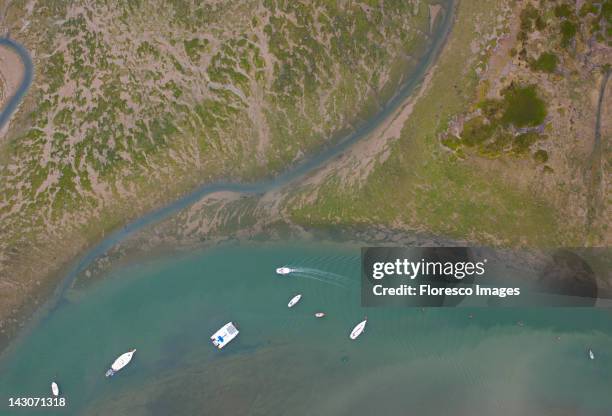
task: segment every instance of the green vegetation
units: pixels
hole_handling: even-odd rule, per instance
[[[477,79],[471,71],[458,78],[456,69],[470,54],[469,46],[476,35],[471,30],[475,16],[479,16],[479,24],[496,22],[497,13],[490,13],[483,19],[482,10],[495,10],[495,1],[488,0],[486,4],[463,2],[459,3],[459,13],[451,39],[439,61],[437,70],[427,92],[416,104],[412,114],[403,129],[400,140],[392,145],[389,158],[375,167],[363,184],[351,180],[356,174],[348,165],[345,179],[331,174],[322,186],[317,187],[316,194],[309,189],[304,190],[287,204],[292,207],[292,218],[299,223],[309,226],[326,226],[333,224],[352,226],[366,226],[376,224],[419,230],[500,244],[548,244],[563,237],[565,230],[557,224],[554,212],[535,194],[510,186],[492,172],[482,170],[468,160],[457,158],[463,148],[472,148],[482,152],[493,151],[497,144],[509,153],[527,143],[536,133],[520,136],[515,145],[514,122],[525,122],[524,114],[517,113],[514,106],[523,101],[533,104],[532,86],[516,86],[499,100],[484,100],[478,104],[478,110],[464,122],[461,137],[443,136],[442,142],[452,153],[439,151],[439,134],[445,130],[450,118],[463,112],[477,85]],[[526,118],[528,125],[542,118],[540,113]],[[466,93],[454,88],[455,83],[461,85]],[[466,138],[473,146],[465,146]],[[314,202],[302,202],[312,198]]]
[[[565,114],[557,99],[568,97],[568,83],[572,84],[568,98],[575,99],[576,91],[588,91],[589,82],[583,83],[588,76],[576,62],[576,54],[582,58],[588,50],[599,50],[597,60],[602,57],[600,45],[592,48],[591,37],[610,46],[610,20],[604,21],[604,15],[610,15],[610,0],[582,2],[581,18],[576,17],[576,3],[565,0],[527,2],[521,13],[517,42],[510,51],[510,55],[522,63],[515,73],[504,71],[502,80],[495,79],[495,70],[458,77],[454,69],[468,60],[469,52],[460,55],[461,48],[476,44],[486,30],[470,31],[475,20],[482,24],[480,10],[489,8],[493,2],[476,6],[463,1],[459,5],[460,13],[449,44],[440,60],[429,93],[416,103],[413,113],[402,131],[402,137],[390,150],[388,159],[378,164],[366,179],[352,179],[358,174],[351,170],[342,180],[330,174],[323,187],[305,191],[292,200],[294,217],[299,223],[314,226],[337,224],[364,226],[383,223],[391,227],[439,232],[450,235],[491,241],[495,244],[547,244],[584,242],[582,218],[557,201],[573,201],[575,189],[567,186],[567,168],[548,165],[553,159],[545,148],[564,149],[568,142],[551,143],[551,138],[560,133],[557,113],[547,124],[548,100],[555,100],[550,106]],[[553,196],[546,202],[547,195],[532,194],[532,189],[547,189],[554,182]],[[481,99],[494,93],[508,84],[500,99]],[[546,75],[557,71],[569,74],[563,79]],[[478,160],[479,155],[488,158],[505,158],[503,162]],[[519,166],[532,168],[527,173],[511,171]],[[509,185],[503,178],[522,178]],[[541,173],[551,174],[547,181],[540,181]],[[533,179],[523,180],[525,175],[534,175]],[[481,62],[475,62],[474,66],[487,67]],[[584,84],[577,88],[574,80]],[[538,82],[547,81],[541,89]],[[439,151],[440,142],[446,151]],[[316,202],[303,203],[306,198]]]
[[[569,4],[563,4],[556,6],[554,9],[554,13],[556,17],[563,18],[569,18],[573,16],[573,12]]]
[[[556,69],[558,63],[558,59],[557,55],[551,52],[543,52],[538,58],[538,59],[531,62],[530,66],[533,70],[545,72],[549,73],[553,73]]]
[[[517,54],[531,65],[534,70],[546,72],[552,72],[556,62],[550,55],[544,55],[544,60],[528,61],[528,48],[530,34],[536,30],[541,31],[545,39],[550,39],[548,47],[555,50],[545,53],[558,55],[565,50],[569,50],[578,38],[584,43],[593,38],[612,47],[612,0],[589,0],[582,2],[578,13],[576,13],[576,2],[561,0],[548,2],[541,1],[536,8],[535,2],[528,2],[520,13],[520,30],[516,38],[521,43],[512,51],[512,57]]]
[[[184,47],[185,51],[189,57],[193,62],[197,62],[200,58],[201,54],[205,52],[207,47],[209,43],[208,39],[204,39],[193,38],[193,39],[184,41]]]
[[[477,116],[465,122],[463,130],[461,135],[463,144],[470,146],[474,146],[483,143],[491,137],[496,128],[496,124],[491,122],[484,117],[480,116]]]
[[[491,158],[497,157],[505,153],[520,156],[525,155],[533,144],[541,138],[537,132],[530,131],[519,134],[514,133],[516,128],[535,127],[543,123],[547,112],[545,102],[539,98],[535,85],[520,86],[512,85],[502,92],[503,100],[488,99],[481,101],[477,106],[481,114],[467,119],[464,123],[460,138],[444,137],[441,143],[451,149],[457,151],[463,145],[477,150],[480,155]]]
[[[533,155],[534,160],[537,162],[542,164],[547,162],[549,157],[547,152],[545,150],[541,149],[538,149]]]
[[[502,118],[502,122],[507,125],[511,124],[516,127],[537,126],[543,122],[547,114],[545,102],[538,97],[535,84],[523,87],[510,87],[503,92],[504,99],[503,104],[504,111]]]
[[[567,3],[562,3],[555,6],[553,10],[555,16],[560,23],[559,26],[559,32],[561,36],[560,44],[563,48],[567,48],[570,46],[576,35],[578,30],[577,18],[574,12],[575,5]]]
[[[577,25],[569,20],[566,20],[561,23],[560,29],[561,31],[561,45],[566,48],[570,45],[576,34],[577,30]]]
[[[522,11],[520,15],[520,30],[518,35],[518,39],[522,41],[527,41],[529,34],[536,30],[542,31],[546,26],[546,25],[539,11],[531,4],[527,4],[527,5]]]
[[[608,46],[612,46],[612,0],[591,0],[584,2],[579,12],[579,15],[584,22],[588,25],[589,35],[594,37],[600,42],[605,42]]]
[[[138,56],[143,58],[147,56],[147,55],[158,58],[159,56],[159,52],[151,43],[147,41],[144,41],[138,46],[137,51]]]
[[[512,143],[512,148],[511,150],[513,154],[518,155],[523,155],[527,153],[532,145],[537,142],[540,137],[537,133],[533,132],[529,132],[523,133],[517,135],[514,139]]]

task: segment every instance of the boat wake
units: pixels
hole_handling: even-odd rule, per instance
[[[353,281],[348,277],[331,272],[326,271],[312,268],[300,267],[288,266],[292,269],[290,275],[319,281],[327,284],[334,285],[340,287],[347,288]]]

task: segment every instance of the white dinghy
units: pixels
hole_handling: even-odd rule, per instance
[[[300,300],[302,296],[301,294],[297,294],[290,300],[288,304],[288,308],[291,308],[297,304]]]
[[[594,360],[595,358],[595,356],[592,350],[592,349],[589,348],[588,351],[588,355],[590,360]]]
[[[365,317],[365,319],[356,325],[353,329],[350,334],[350,339],[354,340],[358,337],[364,332],[367,321],[367,317]]]
[[[51,384],[51,390],[54,397],[58,397],[60,393],[59,387],[57,383],[54,380]]]
[[[293,272],[294,270],[294,269],[287,267],[283,266],[285,267],[280,267],[276,269],[276,273],[280,275],[287,275]]]
[[[105,375],[106,377],[110,377],[114,375],[114,374],[122,369],[132,360],[133,356],[137,349],[133,349],[119,356],[113,363]]]

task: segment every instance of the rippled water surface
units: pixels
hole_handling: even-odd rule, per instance
[[[170,415],[215,414],[248,414],[349,415],[398,414],[441,415],[452,409],[459,415],[487,414],[604,415],[612,408],[612,317],[609,311],[586,309],[452,309],[360,308],[359,246],[296,243],[262,244],[230,245],[179,257],[140,262],[114,270],[109,277],[85,289],[70,291],[67,300],[14,348],[0,363],[0,393],[5,404],[10,396],[48,396],[50,380],[57,378],[70,407],[56,414]],[[221,351],[214,349],[208,337],[230,319],[239,325],[241,335]],[[110,380],[103,374],[115,357],[133,347],[139,349],[132,363]],[[349,340],[348,333],[366,314],[369,319],[365,333],[356,341]],[[298,270],[287,277],[276,276],[274,269],[285,264]],[[288,310],[287,303],[296,292],[304,294],[299,304]],[[586,347],[594,349],[596,361],[586,359]],[[25,410],[3,408],[11,414],[28,414]],[[327,312],[325,319],[314,319],[317,310]]]

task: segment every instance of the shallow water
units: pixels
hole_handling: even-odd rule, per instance
[[[19,43],[9,38],[4,37],[0,37],[0,46],[12,49],[19,57],[23,65],[23,77],[19,85],[13,95],[8,100],[0,111],[0,129],[4,128],[19,105],[27,92],[33,80],[34,67],[30,56],[27,50]]]
[[[290,408],[297,415],[446,414],[450,408],[458,415],[489,414],[604,415],[612,408],[612,317],[609,311],[588,309],[451,309],[361,308],[359,285],[360,263],[358,246],[288,242],[284,244],[229,245],[176,258],[150,260],[122,267],[91,287],[70,291],[63,303],[9,353],[0,364],[0,399],[5,406],[9,397],[48,396],[50,381],[56,376],[70,407],[53,414],[174,415],[211,414],[287,414]],[[240,326],[240,337],[218,352],[207,338],[230,319]],[[139,349],[132,363],[110,380],[103,374],[115,357],[133,347]],[[369,319],[365,334],[351,342],[347,334],[366,314]],[[274,269],[282,265],[298,268],[300,272],[284,277],[275,275]],[[287,303],[296,292],[304,294],[299,304],[288,310]],[[591,346],[598,357],[593,362],[586,358],[586,347]],[[10,414],[41,414],[31,411],[2,408]],[[327,318],[314,319],[315,311],[326,311]]]

